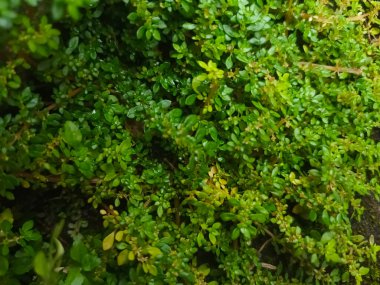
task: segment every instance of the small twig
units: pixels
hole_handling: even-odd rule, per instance
[[[362,14],[355,16],[353,16],[346,18],[350,21],[359,21],[363,20],[371,14],[369,13],[364,13],[366,14]]]
[[[315,15],[311,15],[306,13],[302,13],[301,16],[304,19],[321,23],[329,24],[333,24],[338,18],[337,16],[332,16],[328,18]],[[346,19],[349,21],[353,22],[357,21],[361,21],[363,20],[371,14],[369,13],[364,13],[366,14],[362,14],[355,16],[347,17]]]
[[[164,161],[173,169],[171,170],[176,170],[175,166],[166,158],[164,158]]]
[[[258,253],[261,253],[267,245],[272,239],[271,237],[270,239],[266,240],[263,244],[258,251]]]
[[[331,24],[334,22],[330,19],[332,18],[326,18],[315,15],[311,15],[306,13],[301,13],[301,17],[306,20],[311,21],[319,22],[320,23],[327,23]]]
[[[272,238],[270,239],[274,239],[275,237],[275,235],[267,229],[265,228],[262,229]],[[255,222],[253,223],[258,227],[262,226],[258,223],[256,222]]]
[[[271,235],[272,240],[273,239],[275,238],[274,234],[267,229],[264,228],[264,230],[270,237]]]
[[[276,270],[277,268],[277,267],[271,264],[266,263],[262,262],[261,265],[262,267],[270,270]]]
[[[14,139],[8,144],[11,146],[17,141],[20,139],[26,129],[27,129],[28,125],[29,124],[24,124],[20,130],[14,135]]]
[[[97,183],[102,182],[102,180],[98,178],[94,178],[90,180],[90,183],[93,184],[99,184]]]
[[[53,103],[49,105],[43,110],[49,111],[48,112],[56,108],[57,108],[57,104],[55,103]]]
[[[70,98],[75,96],[82,91],[82,88],[80,87],[77,88],[69,91],[67,95],[69,96],[67,97],[71,97]]]
[[[343,72],[348,73],[359,75],[361,75],[363,71],[359,68],[349,68],[345,67],[335,66],[324,65],[306,62],[299,62],[298,64],[302,69],[302,67],[311,69],[312,68],[320,68],[328,70],[334,72],[339,73]]]

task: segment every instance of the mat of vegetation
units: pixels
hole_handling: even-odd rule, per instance
[[[379,284],[379,268],[376,259],[380,241],[369,228],[364,236],[353,231],[352,223],[363,215],[361,197],[379,197],[380,113],[380,39],[379,1],[287,0],[1,0],[0,8],[0,284],[90,285],[95,284],[238,284]]]

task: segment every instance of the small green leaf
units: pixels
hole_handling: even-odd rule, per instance
[[[40,0],[26,0],[27,3],[31,6],[36,7],[38,3]]]
[[[17,81],[9,81],[8,84],[9,87],[13,89],[17,89],[18,88],[21,86],[21,83]]]
[[[69,269],[69,272],[65,281],[64,285],[82,285],[85,280],[85,277],[81,274],[80,269],[81,268],[74,267]]]
[[[323,234],[321,238],[321,243],[324,244],[330,241],[334,236],[335,235],[331,232],[327,232],[323,233]]]
[[[137,31],[136,33],[137,39],[142,39],[145,33],[145,26],[141,26]]]
[[[33,263],[35,272],[40,276],[43,278],[47,278],[49,274],[49,265],[47,259],[45,255],[42,251],[39,251],[35,257]]]
[[[326,253],[326,260],[333,261],[331,262],[339,263],[341,260],[338,254],[334,252],[335,253]]]
[[[153,38],[157,40],[158,41],[162,40],[161,39],[161,36],[159,31],[158,30],[154,30],[153,33]]]
[[[236,240],[240,235],[240,230],[239,228],[235,228],[232,233],[231,235],[231,239],[234,240]]]
[[[315,265],[315,266],[319,266],[319,262],[318,255],[314,253],[313,255],[312,253],[311,259],[311,263]]]
[[[28,103],[27,102],[25,106],[30,109],[34,108],[38,104],[39,100],[37,97],[32,98]]]
[[[128,254],[128,260],[133,261],[135,259],[135,255],[134,252],[130,251]]]
[[[196,94],[192,94],[188,96],[187,97],[185,101],[185,104],[191,106],[189,105],[193,105],[196,99],[197,95]]]
[[[71,54],[77,47],[79,42],[79,38],[80,37],[76,36],[72,38],[71,38],[69,42],[68,47],[66,50],[66,54]]]
[[[361,275],[365,275],[369,273],[369,268],[367,267],[362,267],[364,266],[360,267],[359,272]]]
[[[232,221],[236,220],[236,215],[232,213],[226,212],[225,212],[221,214],[220,217],[223,221]]]
[[[156,276],[158,273],[156,266],[152,264],[147,264],[148,272],[154,276]]]
[[[117,264],[120,266],[126,263],[128,260],[129,251],[126,249],[122,251],[118,254],[117,259]]]
[[[317,212],[313,210],[310,211],[308,216],[310,221],[315,221],[317,218]]]
[[[190,129],[196,126],[199,121],[199,117],[197,115],[193,114],[190,115],[185,118],[183,125],[184,124],[185,129]]]
[[[70,250],[70,256],[74,261],[81,262],[82,258],[87,254],[88,254],[88,251],[81,239],[75,239],[73,245]]]
[[[163,207],[161,206],[159,206],[157,210],[157,213],[158,217],[162,217],[163,213]]]
[[[217,241],[215,235],[211,233],[209,233],[209,239],[212,244],[215,245]]]
[[[231,55],[226,59],[225,64],[227,68],[227,69],[231,69],[233,66],[232,55]]]
[[[324,211],[323,209],[322,216],[322,220],[325,225],[330,225],[330,217],[326,209]]]
[[[243,227],[244,228],[240,228],[240,232],[243,234],[244,238],[248,240],[251,239],[251,235],[249,230],[247,228]]]
[[[201,94],[200,93],[198,90],[199,86],[208,78],[208,75],[205,73],[203,73],[199,75],[194,78],[193,77],[192,83],[192,87],[193,91],[197,93],[197,94]]]
[[[196,25],[191,23],[186,23],[182,25],[183,28],[187,30],[192,30],[196,28]]]
[[[205,62],[201,61],[197,61],[198,65],[204,69],[207,70],[209,70],[209,67]]]
[[[267,217],[265,214],[253,214],[250,216],[253,221],[256,221],[260,223],[264,223],[266,221]]]
[[[205,276],[209,275],[210,271],[210,269],[208,265],[206,264],[202,264],[202,265],[198,267],[198,272],[202,274],[204,276]]]
[[[9,267],[9,263],[7,258],[2,256],[0,256],[0,276],[4,276],[7,272]]]
[[[53,240],[56,246],[56,251],[54,259],[57,260],[62,257],[65,251],[63,246],[61,242],[56,238],[53,238]]]
[[[67,8],[68,14],[75,20],[79,20],[80,16],[81,16],[80,12],[78,8],[79,8],[75,2],[73,3],[68,5]]]
[[[202,232],[199,232],[197,236],[197,242],[199,247],[202,246],[204,240],[204,236]]]
[[[33,228],[34,222],[32,220],[28,220],[30,221],[25,222],[22,227],[20,232],[25,232],[29,231]]]
[[[223,25],[223,29],[228,36],[232,37],[236,37],[239,35],[230,27],[232,26],[227,25]]]
[[[145,35],[147,40],[150,40],[152,36],[152,30],[148,29],[147,28]]]
[[[158,104],[164,109],[165,109],[169,108],[172,102],[169,100],[161,100]]]
[[[149,247],[148,246],[147,251],[152,257],[153,258],[157,257],[158,256],[162,255],[162,253],[160,249],[156,247]]]
[[[0,224],[3,221],[7,221],[12,224],[14,219],[13,216],[12,211],[8,208],[7,208],[2,212],[0,214]]]
[[[62,136],[64,141],[71,146],[73,146],[74,147],[79,145],[82,140],[82,135],[80,130],[79,129],[79,128],[74,122],[70,121],[66,121],[64,125],[63,135]]]
[[[174,108],[176,109],[173,109],[168,113],[167,114],[170,118],[172,121],[175,121],[181,117],[183,112],[181,109],[177,108]]]

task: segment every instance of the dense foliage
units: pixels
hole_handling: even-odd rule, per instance
[[[361,284],[363,279],[376,281],[378,241],[353,233],[351,223],[362,215],[361,196],[379,194],[380,116],[379,1],[276,0],[50,0],[1,0],[0,6],[0,284],[119,284]]]

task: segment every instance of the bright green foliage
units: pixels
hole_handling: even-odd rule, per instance
[[[274,0],[199,0],[103,0],[40,0],[16,1],[6,0],[0,3],[0,195],[6,203],[15,206],[32,192],[49,202],[57,191],[79,202],[69,206],[81,214],[56,210],[55,216],[63,216],[68,220],[65,227],[54,217],[58,225],[48,238],[42,222],[38,228],[44,235],[43,242],[26,213],[13,219],[12,209],[0,208],[0,276],[10,284],[124,284],[360,284],[366,277],[370,282],[380,245],[352,232],[351,221],[361,216],[360,196],[379,195],[379,161],[380,96],[379,5],[378,1]],[[31,208],[36,221],[44,208]]]

